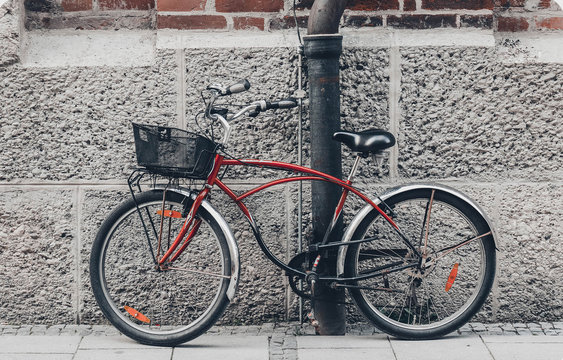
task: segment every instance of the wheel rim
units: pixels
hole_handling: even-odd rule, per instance
[[[174,264],[174,268],[180,268],[184,270],[157,271],[149,249],[148,243],[137,210],[133,208],[121,216],[112,227],[104,240],[99,266],[100,282],[105,297],[111,309],[123,323],[141,332],[156,335],[172,335],[192,329],[204,322],[219,300],[220,295],[226,288],[226,275],[225,257],[219,240],[206,221],[202,221],[197,235]],[[146,212],[153,215],[153,222],[157,231],[160,225],[160,216],[156,213],[162,208],[162,200],[141,204],[140,208],[152,240],[152,246],[155,253],[158,243]],[[174,237],[182,226],[184,219],[165,216],[164,229],[165,236],[169,228],[171,233],[170,243],[174,242]],[[166,210],[182,212],[183,205],[177,202],[166,201]],[[168,237],[164,236],[161,243],[165,252],[168,244]],[[135,234],[128,229],[136,229]],[[151,323],[146,323],[147,318]]]
[[[443,256],[435,262],[434,267],[425,268],[423,275],[419,269],[389,274],[386,278],[389,284],[385,284],[385,278],[377,278],[359,282],[360,286],[392,289],[402,291],[393,293],[363,289],[359,290],[369,310],[384,322],[406,330],[430,330],[447,325],[463,316],[475,302],[484,284],[486,265],[486,257],[482,239],[477,239]],[[428,241],[426,249],[430,254],[435,254],[439,250],[466,239],[471,239],[478,235],[476,227],[465,214],[452,205],[442,200],[433,199],[431,208]],[[396,261],[409,252],[397,235],[391,232],[388,224],[384,224],[381,216],[377,216],[366,229],[364,236],[378,236],[378,240],[359,247],[356,253],[356,274],[373,267]],[[429,198],[420,197],[399,201],[391,207],[395,213],[394,220],[409,239],[416,239],[419,243],[416,248],[423,253],[427,227],[422,225],[428,209]],[[394,256],[368,258],[390,246],[396,251]],[[449,290],[445,290],[449,278],[454,272],[455,266],[457,273]]]

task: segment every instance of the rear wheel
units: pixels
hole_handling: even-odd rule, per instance
[[[385,201],[391,210],[383,208],[423,257],[419,258],[376,210],[371,211],[359,225],[352,238],[354,240],[375,237],[374,241],[352,245],[348,249],[345,266],[346,277],[358,277],[377,270],[380,276],[354,282],[349,292],[364,315],[383,331],[402,338],[423,339],[439,337],[456,330],[478,312],[489,294],[494,278],[496,257],[493,236],[485,219],[468,203],[452,194],[435,189],[430,188],[406,191],[393,196]],[[417,264],[400,271],[381,272]]]
[[[160,231],[163,199],[163,191],[151,191],[142,193],[136,197],[139,208],[149,236],[148,240],[134,201],[129,200],[114,210],[102,224],[93,245],[90,260],[90,273],[93,292],[102,311],[111,323],[124,334],[144,344],[172,346],[193,339],[207,330],[221,316],[229,302],[226,293],[230,282],[231,262],[226,238],[216,220],[201,206],[195,218],[200,222],[198,232],[178,259],[164,269],[158,269],[154,259],[165,253],[184,223],[186,212],[193,201],[188,197],[171,191],[166,192],[162,237],[158,248],[158,235]]]

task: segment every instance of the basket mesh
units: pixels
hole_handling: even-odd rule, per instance
[[[184,130],[162,126],[139,124],[133,123],[133,127],[137,160],[138,164],[155,173],[166,176],[199,179],[205,179],[212,168],[214,156],[216,152],[217,145],[207,138]]]

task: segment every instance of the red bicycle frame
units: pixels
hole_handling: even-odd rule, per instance
[[[257,228],[250,212],[242,200],[260,191],[276,185],[298,181],[322,181],[335,184],[343,188],[342,194],[334,213],[330,227],[334,226],[342,211],[347,196],[351,192],[373,207],[387,220],[392,227],[400,233],[399,228],[385,212],[368,197],[352,186],[352,180],[345,181],[319,171],[302,166],[282,162],[262,160],[252,160],[248,159],[242,160],[227,159],[222,155],[216,154],[214,161],[214,166],[207,179],[204,187],[197,196],[193,203],[180,232],[168,250],[158,262],[161,267],[167,262],[171,263],[181,254],[196,233],[201,221],[195,217],[201,203],[207,196],[215,184],[228,195],[238,206],[248,220],[256,234]],[[247,165],[290,171],[305,175],[288,177],[271,181],[247,191],[240,195],[235,194],[230,188],[217,177],[222,166],[236,166]],[[274,262],[283,268],[290,269],[270,254],[261,241],[260,245]],[[176,250],[185,237],[182,246]]]

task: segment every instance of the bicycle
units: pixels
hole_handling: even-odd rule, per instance
[[[237,242],[226,220],[211,204],[208,198],[212,188],[218,188],[234,201],[249,223],[259,246],[269,260],[286,272],[292,289],[300,296],[314,301],[316,284],[345,288],[363,315],[381,330],[400,338],[425,339],[440,337],[459,328],[478,312],[489,294],[495,274],[496,250],[494,229],[486,214],[475,202],[457,190],[439,184],[410,184],[397,187],[371,199],[352,185],[361,159],[381,155],[382,151],[395,145],[395,138],[388,132],[376,129],[359,132],[340,131],[332,137],[348,147],[357,156],[346,181],[303,166],[267,160],[236,159],[227,155],[225,150],[231,133],[231,122],[245,115],[256,116],[265,110],[297,107],[295,99],[253,102],[234,113],[215,104],[218,98],[247,90],[251,85],[245,80],[230,86],[212,85],[202,92],[205,105],[204,119],[222,126],[222,140],[164,126],[133,124],[138,164],[142,167],[134,171],[128,179],[131,198],[115,209],[101,225],[92,248],[90,263],[91,284],[96,300],[107,319],[124,334],[144,344],[172,346],[188,341],[202,334],[217,321],[235,295],[240,275],[239,252]],[[287,263],[276,257],[264,242],[259,227],[244,202],[250,196],[276,185],[304,181],[323,181],[341,187],[341,197],[323,242],[311,245]],[[268,182],[238,195],[224,183],[220,170],[232,166],[253,166],[291,172],[288,176]],[[345,202],[351,193],[366,204],[348,224],[340,242],[326,242],[341,216]],[[322,270],[328,250],[338,251],[336,275],[329,276]],[[203,181],[203,186],[197,190],[180,184],[180,178]],[[150,190],[143,191],[140,182],[147,175],[151,181]],[[162,176],[168,183],[157,183]]]

